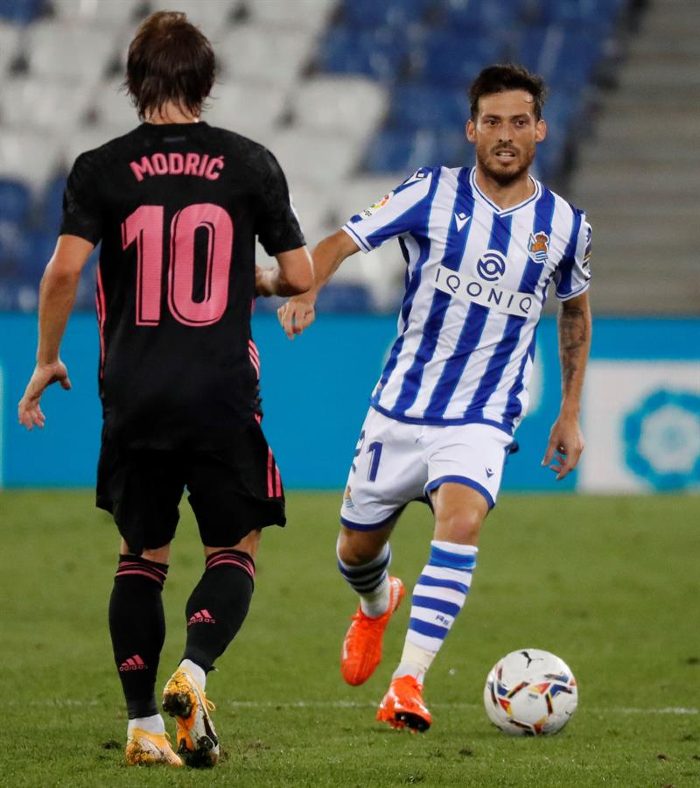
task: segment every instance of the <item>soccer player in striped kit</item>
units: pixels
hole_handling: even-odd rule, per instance
[[[398,321],[398,332],[363,426],[342,503],[337,555],[340,572],[361,599],[342,647],[341,672],[347,683],[358,686],[368,680],[381,660],[383,632],[405,593],[401,579],[389,576],[391,532],[407,502],[424,496],[434,512],[435,526],[427,562],[413,590],[410,621],[400,662],[376,716],[393,727],[424,731],[432,724],[423,696],[424,677],[467,598],[476,566],[480,529],[497,498],[506,457],[515,447],[513,435],[527,408],[537,326],[550,282],[561,303],[558,322],[562,380],[561,408],[552,428],[543,461],[561,479],[576,467],[584,445],[579,423],[580,398],[590,343],[591,321],[588,295],[591,230],[583,213],[529,175],[537,144],[546,137],[546,125],[541,113],[546,89],[541,79],[516,65],[495,65],[482,70],[470,88],[471,113],[465,134],[477,153],[475,168],[421,168],[372,207],[352,217],[339,231],[321,241],[313,252],[316,282],[311,291],[291,299],[279,309],[279,318],[290,339],[313,322],[316,293],[345,259],[359,250],[366,252],[396,237],[406,261],[406,289]]]

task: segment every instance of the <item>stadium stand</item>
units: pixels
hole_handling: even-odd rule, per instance
[[[215,86],[206,115],[209,124],[233,128],[240,133],[265,144],[269,144],[272,130],[278,126],[286,109],[288,97],[288,91],[281,85],[261,84],[257,82],[221,82]],[[131,112],[133,117],[133,109],[129,108]]]
[[[595,220],[597,205],[611,203],[594,190],[603,181],[612,192],[635,179],[629,168],[610,184],[611,157],[603,157],[597,140],[590,141],[592,125],[613,85],[623,46],[630,36],[634,0],[383,0],[110,0],[0,0],[0,71],[3,79],[0,97],[0,308],[35,308],[26,290],[35,288],[44,261],[28,258],[45,253],[58,225],[64,176],[77,154],[135,126],[135,113],[120,88],[126,47],[139,21],[150,11],[174,8],[186,11],[213,41],[219,60],[220,76],[204,119],[254,138],[274,150],[288,174],[294,202],[311,243],[336,228],[350,216],[378,199],[420,165],[469,165],[472,155],[461,130],[469,111],[465,87],[482,66],[498,60],[518,60],[544,75],[552,89],[546,112],[550,135],[538,150],[538,174],[558,189],[567,184],[577,149],[585,142],[577,193],[591,210],[598,237],[611,242]],[[361,254],[341,269],[324,305],[341,310],[394,308],[404,265],[395,243],[365,260]],[[610,121],[603,118],[600,132],[619,153],[626,135],[625,113]],[[680,20],[695,7],[690,0],[656,0],[659,8],[682,7],[670,16]],[[698,182],[687,172],[674,179],[693,197]],[[81,306],[92,306],[89,285],[81,293]],[[664,189],[665,160],[658,165],[660,192]],[[648,15],[663,22],[665,15],[657,11]],[[670,35],[683,34],[667,22]],[[643,65],[632,44],[632,59]],[[632,87],[632,96],[639,98],[642,89]]]
[[[69,22],[80,22],[105,26],[113,29],[124,25],[134,14],[139,4],[139,0],[100,0],[52,0],[52,8],[56,18]]]
[[[42,189],[50,177],[54,174],[61,159],[61,140],[57,134],[47,134],[30,126],[20,130],[16,128],[3,128],[0,138],[0,172],[3,178],[22,180],[30,187],[35,195],[39,198]]]
[[[91,104],[90,94],[86,91],[75,89],[72,79],[48,79],[44,75],[14,76],[4,81],[0,102],[0,112],[10,128],[21,129],[30,117],[33,129],[44,133],[61,135],[74,130],[77,118],[84,117]]]
[[[0,73],[5,74],[9,65],[16,55],[19,43],[20,35],[20,30],[19,26],[0,18]]]
[[[693,0],[656,0],[641,18],[640,28],[632,38],[618,76],[617,90],[606,93],[595,124],[595,132],[583,139],[575,177],[571,182],[571,199],[587,207],[595,230],[594,264],[597,277],[605,283],[594,291],[597,311],[620,314],[700,314],[700,262],[698,258],[696,230],[700,207],[700,156],[697,107],[700,101],[700,5]]]

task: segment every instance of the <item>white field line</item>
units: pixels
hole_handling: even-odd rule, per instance
[[[359,702],[338,700],[334,701],[310,701],[302,700],[287,702],[263,701],[225,701],[217,703],[217,707],[263,709],[352,709],[375,708],[377,704],[373,702]],[[653,708],[631,707],[586,707],[589,712],[602,715],[612,714],[627,715],[661,715],[684,716],[700,714],[700,709],[693,707],[667,707]],[[104,701],[63,698],[53,698],[26,702],[8,701],[11,706],[26,706],[38,708],[72,708],[105,706]],[[430,703],[430,708],[441,709],[482,709],[481,704],[456,702],[450,703],[438,703]]]

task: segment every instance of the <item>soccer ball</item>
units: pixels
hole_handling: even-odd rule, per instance
[[[554,734],[564,727],[576,710],[578,701],[577,683],[572,672],[563,660],[548,651],[530,648],[511,652],[497,662],[488,675],[484,689],[484,705],[488,717],[500,730],[508,734],[528,736]]]

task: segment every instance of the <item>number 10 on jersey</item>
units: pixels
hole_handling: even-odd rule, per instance
[[[209,203],[188,205],[175,214],[170,225],[167,283],[168,308],[175,319],[188,326],[207,326],[219,321],[227,308],[234,232],[232,218],[222,207]],[[137,262],[136,325],[153,326],[160,324],[162,295],[164,235],[164,206],[145,205],[130,214],[122,224],[122,247],[125,251],[131,244],[136,244]],[[198,230],[206,233],[206,265],[204,279],[204,298],[196,302],[193,295],[195,271],[195,237]]]

